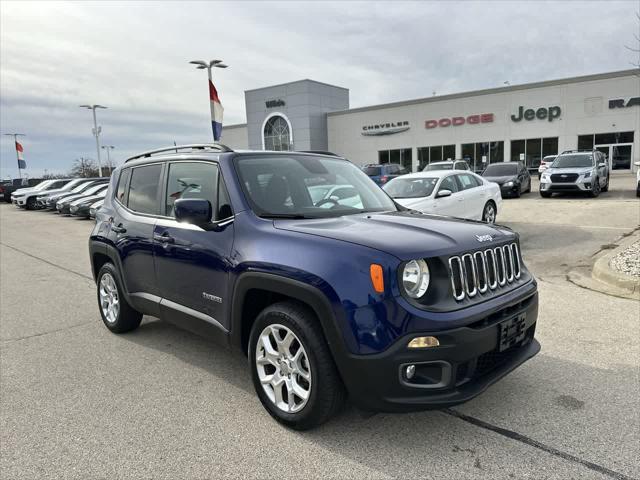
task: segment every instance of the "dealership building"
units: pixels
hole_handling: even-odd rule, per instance
[[[360,165],[376,163],[398,163],[414,171],[427,163],[450,159],[466,159],[474,170],[479,171],[489,163],[521,159],[530,170],[537,169],[542,157],[567,150],[595,148],[605,153],[613,170],[635,171],[634,162],[640,161],[640,74],[636,69],[423,98],[357,108],[349,108],[349,89],[311,80],[305,80],[245,91],[246,124],[224,126],[222,142],[237,149],[294,150],[327,150],[343,156]]]

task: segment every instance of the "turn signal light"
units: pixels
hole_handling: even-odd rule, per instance
[[[374,290],[378,293],[383,293],[384,289],[383,270],[381,265],[375,264],[370,264],[370,274],[372,283]]]
[[[414,338],[408,343],[407,347],[412,349],[423,348],[436,347],[440,345],[438,339],[432,336],[425,336],[423,337],[418,337]]]

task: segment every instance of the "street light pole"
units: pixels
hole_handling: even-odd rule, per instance
[[[110,173],[113,168],[113,166],[110,159],[110,151],[116,148],[112,145],[105,145],[101,147],[102,149],[106,150],[107,156],[107,165],[110,171]]]
[[[102,169],[101,164],[100,149],[99,136],[101,132],[101,127],[99,128],[97,124],[96,110],[97,108],[106,109],[107,107],[100,105],[95,104],[93,105],[81,105],[80,108],[86,108],[92,110],[94,127],[93,132],[96,142],[97,157],[99,173],[99,176],[102,177]]]
[[[20,160],[20,154],[18,150],[18,146],[17,137],[20,136],[26,136],[25,134],[17,133],[8,133],[4,135],[11,136],[12,136],[14,140],[14,147],[16,151],[16,156],[18,165],[19,177],[20,178],[22,178],[21,173]]]
[[[227,68],[228,66],[221,61],[223,60],[212,60],[208,62],[201,60],[196,60],[188,62],[197,66],[196,69],[207,69],[208,75],[208,88],[212,88],[212,68]],[[211,108],[212,131],[214,139],[214,143],[216,141],[215,128],[213,124],[214,119],[214,108],[212,103]],[[211,90],[210,92],[210,98],[211,96]]]

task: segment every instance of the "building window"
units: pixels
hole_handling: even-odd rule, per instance
[[[265,150],[271,150],[278,151],[291,150],[291,134],[287,120],[283,117],[279,115],[274,115],[266,121],[263,132],[264,146]]]
[[[406,149],[400,149],[379,151],[379,163],[393,163],[398,164],[409,171],[412,171],[412,151],[411,147]]]
[[[442,145],[440,146],[420,147],[417,149],[418,157],[418,170],[421,171],[427,164],[439,161],[451,160],[455,159],[455,145]]]
[[[524,163],[527,168],[534,170],[538,168],[543,157],[550,155],[558,155],[558,137],[550,137],[548,138],[540,138],[521,140],[515,140],[511,142],[511,161],[520,161],[520,154],[524,155]]]
[[[489,163],[492,163],[504,161],[504,141],[488,141],[486,142],[482,142],[466,144],[461,145],[462,158],[467,161],[471,169],[475,172],[480,172],[484,170]],[[486,162],[483,162],[483,157],[486,157]]]

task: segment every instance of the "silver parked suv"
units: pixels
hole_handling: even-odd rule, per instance
[[[554,193],[569,192],[588,192],[592,197],[596,197],[602,192],[608,191],[609,185],[609,169],[606,158],[603,153],[596,151],[571,150],[563,152],[558,156],[547,170],[542,173],[540,181],[540,196],[547,198]]]

